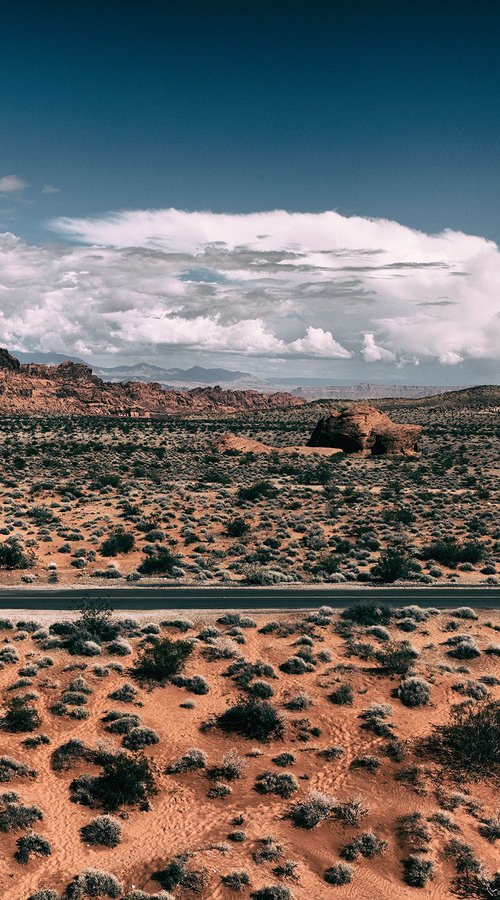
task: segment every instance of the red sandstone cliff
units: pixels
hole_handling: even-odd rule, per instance
[[[33,364],[22,365],[4,349],[0,349],[0,414],[39,415],[83,415],[139,417],[202,414],[206,412],[236,413],[283,408],[301,405],[306,401],[283,392],[264,394],[251,390],[225,390],[218,387],[197,388],[185,391],[164,390],[160,384],[139,382],[117,383],[106,382],[93,375],[91,368],[85,365],[66,362],[56,366]]]

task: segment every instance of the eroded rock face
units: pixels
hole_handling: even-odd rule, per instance
[[[375,408],[364,404],[356,404],[342,409],[320,419],[315,427],[308,443],[311,447],[336,447],[348,453],[370,453],[374,455],[412,454],[418,450],[417,444],[422,428],[417,425],[400,425],[392,422],[389,417]]]
[[[18,371],[20,368],[20,364],[19,360],[12,356],[6,348],[0,348],[0,369],[6,369],[12,371]]]

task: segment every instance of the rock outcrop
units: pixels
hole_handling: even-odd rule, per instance
[[[284,392],[265,394],[251,390],[224,390],[219,386],[193,389],[185,391],[165,390],[160,384],[139,382],[116,383],[106,382],[95,376],[89,366],[68,361],[54,366],[39,364],[21,364],[5,350],[0,350],[0,414],[29,415],[82,415],[136,417],[168,416],[213,413],[234,413],[255,412],[303,405],[305,401]]]
[[[247,437],[226,432],[219,438],[215,442],[213,446],[215,451],[221,453],[241,453],[290,455],[311,456],[309,455],[331,456],[341,452],[341,450],[329,447],[317,447],[292,445],[288,446],[275,446],[263,443]]]
[[[417,425],[400,425],[392,422],[388,416],[375,408],[364,404],[353,404],[320,419],[313,431],[307,446],[314,447],[336,447],[347,453],[360,453],[378,455],[412,454],[418,449],[417,444],[422,428]]]

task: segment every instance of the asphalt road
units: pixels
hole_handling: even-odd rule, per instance
[[[55,589],[0,589],[0,609],[14,609],[45,610],[74,609],[83,598],[106,598],[115,609],[160,610],[251,609],[292,609],[317,608],[324,604],[337,608],[345,608],[350,602],[363,598],[373,598],[398,606],[416,604],[425,607],[451,608],[464,605],[487,609],[500,609],[500,587],[458,587],[454,586],[404,587],[301,587],[273,588],[231,587],[135,587],[125,588]]]

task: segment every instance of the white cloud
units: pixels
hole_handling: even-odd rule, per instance
[[[41,190],[41,193],[46,195],[48,194],[52,194],[59,193],[60,189],[52,185],[48,184],[46,186],[45,184]]]
[[[395,361],[396,357],[392,352],[383,347],[378,346],[373,333],[365,333],[361,353],[366,362],[376,362],[380,361],[391,362]]]
[[[5,345],[81,353],[143,353],[154,347],[172,347],[286,359],[297,358],[325,360],[353,359],[399,365],[408,360],[416,364],[434,360],[448,366],[472,359],[500,360],[500,253],[496,244],[481,237],[450,231],[431,236],[391,221],[342,216],[334,212],[307,214],[278,211],[241,215],[159,210],[117,213],[100,219],[59,219],[53,226],[77,245],[29,246],[10,234],[0,241],[0,338]]]
[[[14,175],[7,175],[0,178],[0,193],[10,193],[20,191],[27,187],[27,183],[23,180]]]

